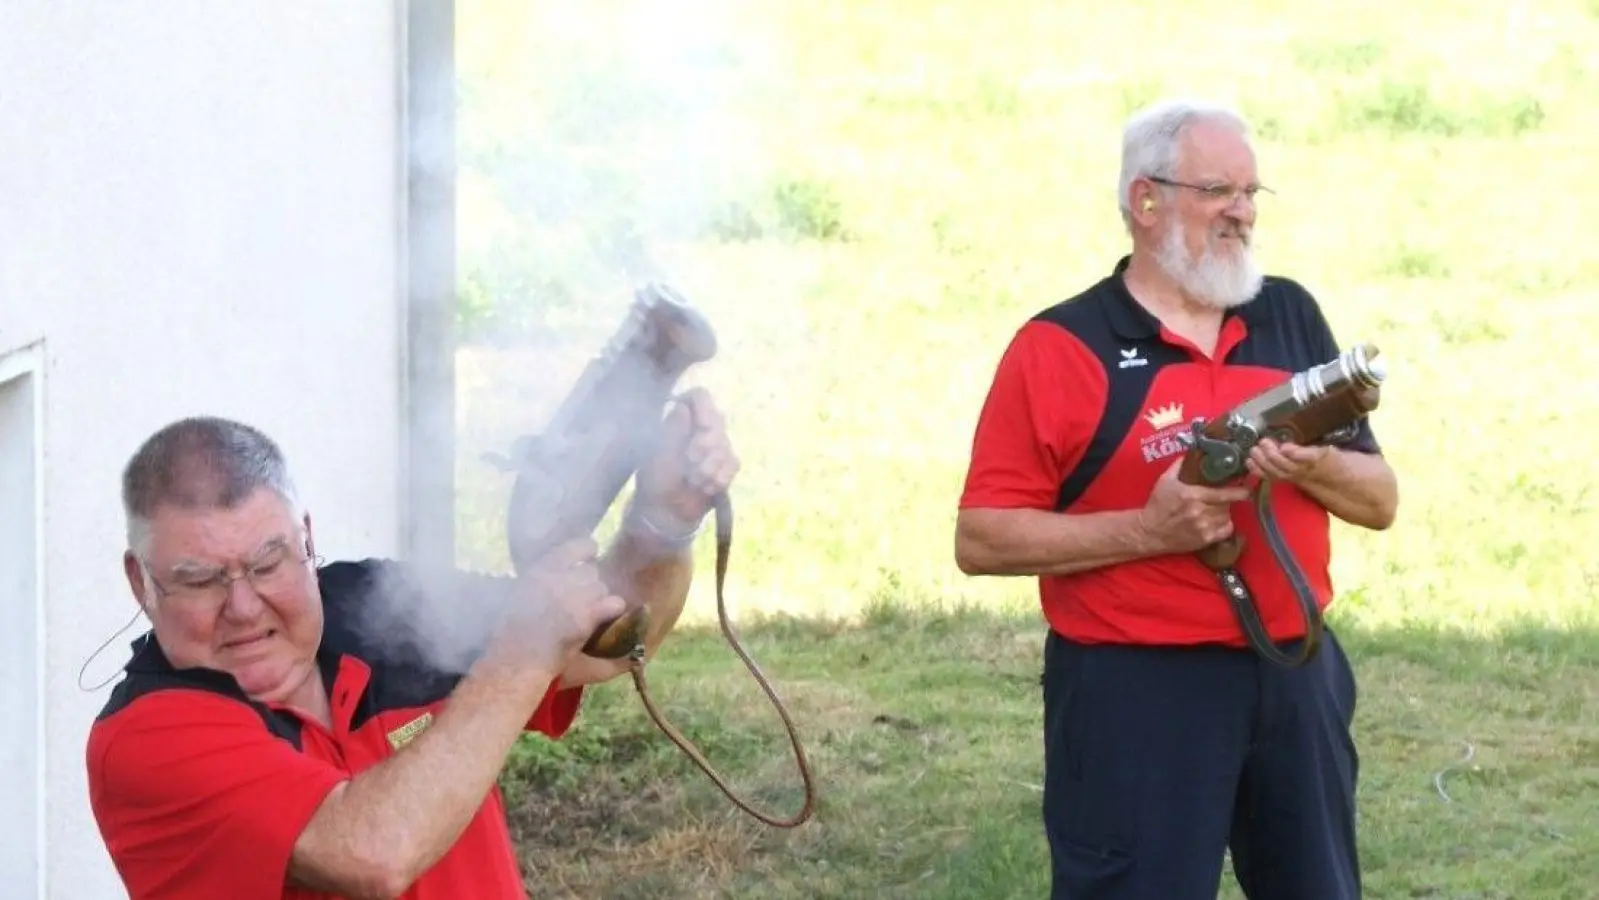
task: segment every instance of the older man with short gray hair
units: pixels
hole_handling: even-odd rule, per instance
[[[559,738],[574,722],[585,686],[621,675],[627,662],[586,657],[580,649],[597,626],[623,612],[628,599],[652,610],[645,655],[652,656],[681,613],[692,575],[690,541],[718,493],[725,491],[739,467],[710,396],[696,389],[668,414],[657,455],[640,470],[631,510],[606,554],[588,537],[559,547],[515,580],[461,572],[441,578],[386,559],[321,564],[311,521],[277,444],[249,424],[213,417],[187,418],[156,431],[132,456],[122,480],[129,543],[124,562],[129,587],[152,624],[91,730],[86,757],[91,804],[112,859],[133,900],[257,900],[382,897],[520,899],[526,894],[495,781],[510,749],[524,729]],[[362,629],[375,608],[453,606],[491,611],[463,670],[434,666]],[[679,535],[661,531],[667,520],[684,526]]]
[[[1237,570],[1252,588],[1271,641],[1295,646],[1306,634],[1299,604],[1250,511],[1248,486],[1202,487],[1178,481],[1185,429],[1340,353],[1319,303],[1291,278],[1262,275],[1251,253],[1258,203],[1265,195],[1245,121],[1237,112],[1212,104],[1169,101],[1142,110],[1125,125],[1117,202],[1132,248],[1103,279],[1025,321],[1005,349],[980,413],[956,525],[956,564],[969,575],[1036,576],[1048,629],[1043,665],[1045,783],[1042,809],[1057,900],[1207,900],[1216,896],[1225,849],[1231,849],[1237,880],[1250,900],[1351,900],[1361,893],[1354,813],[1358,755],[1349,731],[1357,699],[1353,671],[1331,632],[1310,664],[1286,669],[1251,651],[1222,587],[1194,552],[1236,533],[1246,538]],[[1252,478],[1272,479],[1275,516],[1322,609],[1331,601],[1329,517],[1373,530],[1389,527],[1397,507],[1396,481],[1367,420],[1352,444],[1339,448],[1262,441],[1249,458]]]

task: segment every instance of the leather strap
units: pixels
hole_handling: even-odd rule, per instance
[[[804,803],[799,812],[788,818],[780,818],[758,811],[736,795],[693,743],[667,721],[651,699],[645,675],[644,648],[637,645],[630,657],[630,671],[637,691],[650,718],[729,799],[736,807],[770,826],[789,828],[804,824],[815,811],[815,783],[802,745],[790,715],[759,667],[742,646],[728,618],[724,593],[724,586],[732,534],[732,507],[728,495],[724,492],[716,500],[714,508],[716,531],[716,595],[719,623],[723,634],[773,704],[788,734],[804,788]]]
[[[1215,570],[1222,590],[1231,605],[1249,644],[1262,657],[1275,664],[1289,668],[1301,666],[1311,661],[1319,650],[1324,629],[1324,622],[1309,583],[1282,534],[1270,506],[1270,480],[1261,480],[1255,490],[1254,504],[1256,515],[1271,551],[1287,577],[1297,600],[1305,627],[1305,635],[1296,654],[1286,653],[1273,641],[1262,622],[1252,594],[1240,573],[1233,566]]]

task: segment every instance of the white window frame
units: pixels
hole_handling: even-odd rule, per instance
[[[45,599],[47,594],[45,559],[45,425],[46,371],[44,341],[40,341],[0,354],[0,385],[24,378],[29,378],[33,411],[34,495],[33,499],[35,571],[35,641],[36,667],[34,673],[36,695],[35,748],[35,849],[34,872],[37,889],[36,900],[45,900],[49,893],[47,799],[48,787],[47,720],[48,701],[45,674],[48,658]]]

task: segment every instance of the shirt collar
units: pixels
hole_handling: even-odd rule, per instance
[[[175,676],[224,693],[243,696],[242,691],[233,677],[227,673],[213,669],[201,667],[179,669],[173,666],[151,630],[146,632],[131,642],[132,657],[123,669],[129,676],[142,675]]]
[[[132,656],[123,669],[129,675],[160,675],[175,676],[205,686],[243,695],[241,689],[231,674],[207,667],[191,667],[180,669],[173,666],[151,629],[131,641]],[[325,640],[317,652],[317,664],[327,689],[331,689],[338,672],[342,654],[330,649]]]
[[[1150,340],[1159,337],[1161,327],[1158,318],[1135,299],[1127,287],[1124,276],[1130,262],[1129,255],[1119,259],[1111,275],[1106,279],[1110,294],[1106,307],[1106,312],[1111,326],[1118,336],[1131,340]],[[1263,284],[1261,291],[1247,303],[1229,310],[1224,315],[1224,324],[1227,318],[1240,317],[1251,328],[1267,324],[1270,320],[1270,306],[1261,300],[1266,288]]]

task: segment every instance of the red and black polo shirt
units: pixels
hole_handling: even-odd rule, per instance
[[[1124,256],[1109,275],[1080,294],[1039,312],[1020,327],[1001,356],[976,426],[969,468],[960,501],[961,508],[1028,508],[1073,514],[1142,508],[1159,477],[1185,452],[1179,436],[1195,418],[1212,418],[1298,372],[1334,359],[1341,351],[1319,305],[1304,287],[1288,278],[1268,277],[1256,298],[1226,314],[1213,359],[1165,327],[1132,297],[1121,277],[1129,262]],[[1065,637],[1088,643],[1245,645],[1243,635],[1212,571],[1190,553],[1137,560],[1070,575],[1040,577],[1040,598],[1047,623]],[[1247,543],[1237,568],[1253,592],[1264,624],[1278,642],[1303,635],[1302,617],[1289,584],[1268,548],[1249,503],[1234,507],[1235,528]],[[1271,499],[1280,526],[1324,608],[1332,596],[1329,562],[1329,515],[1323,506],[1290,484],[1273,484]],[[1368,420],[1348,448],[1373,453],[1381,452]]]
[[[401,643],[378,650],[364,625],[394,627],[378,611],[420,608],[418,588],[398,563],[370,560],[332,564],[319,570],[326,625],[317,663],[330,693],[332,730],[277,706],[250,701],[227,674],[209,669],[175,669],[149,633],[134,642],[134,657],[92,727],[87,746],[88,789],[93,812],[112,859],[133,900],[310,900],[328,895],[286,888],[285,878],[293,844],[323,799],[338,784],[390,757],[434,720],[460,677],[425,666]],[[494,789],[450,851],[403,895],[406,900],[523,899],[525,892],[500,793]],[[526,727],[557,738],[573,724],[583,688],[562,689],[554,683]],[[447,588],[462,605],[498,601],[505,596],[506,579],[464,574]]]

